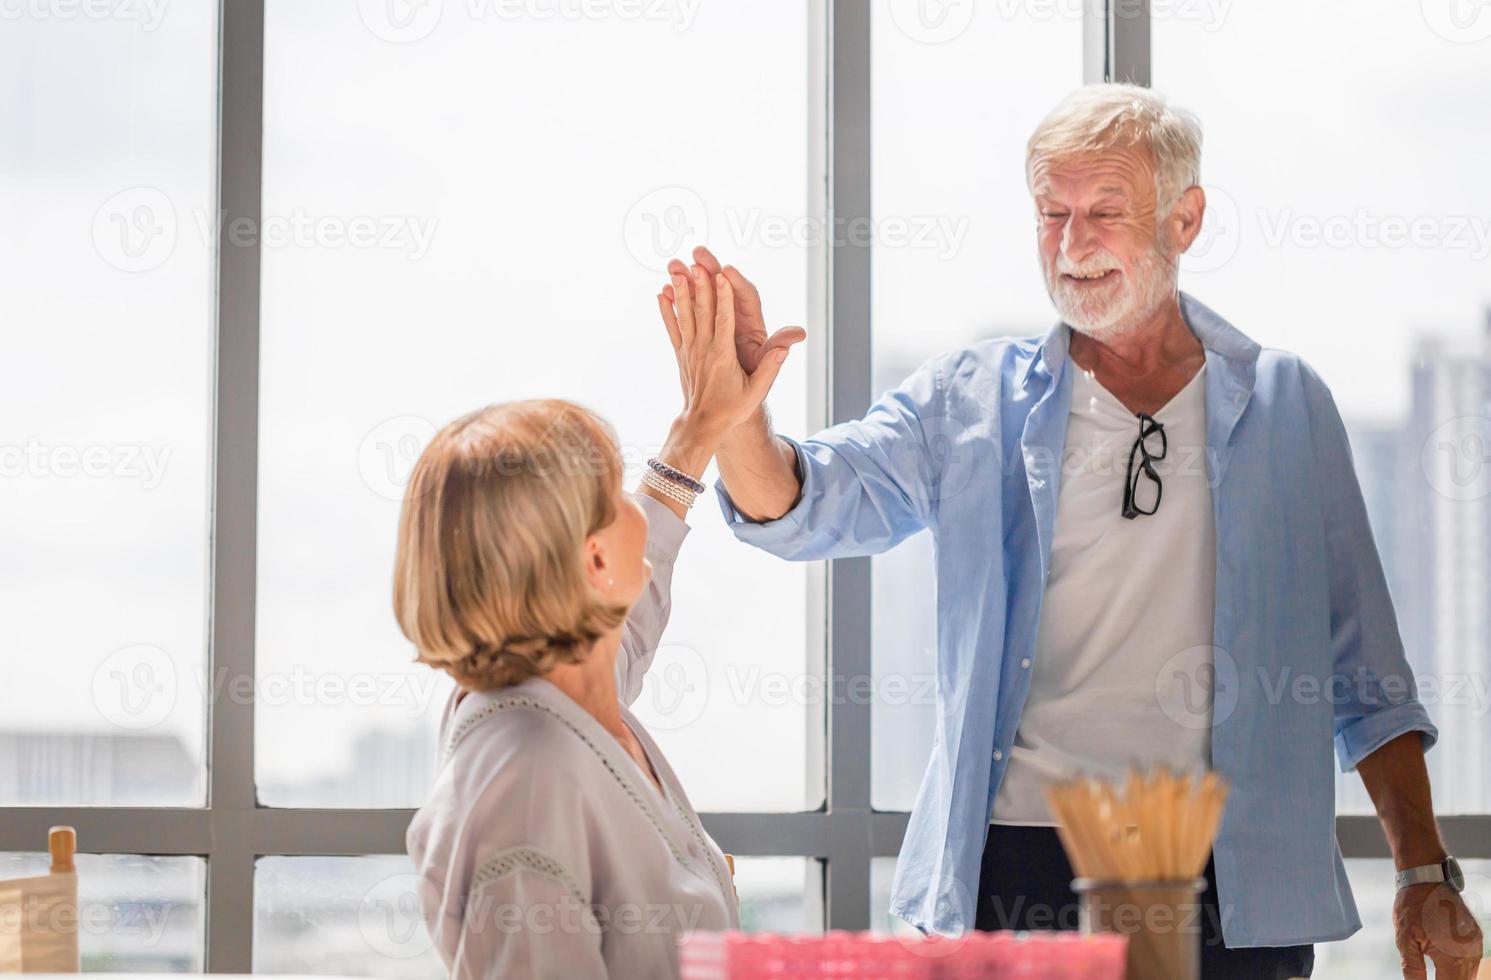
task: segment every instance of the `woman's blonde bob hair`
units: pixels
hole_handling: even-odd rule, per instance
[[[438,432],[417,461],[407,487],[400,520],[394,583],[394,611],[403,634],[416,646],[418,661],[446,670],[464,688],[475,691],[502,688],[583,658],[595,639],[624,621],[627,608],[604,602],[588,580],[583,567],[584,541],[616,518],[615,497],[621,484],[622,464],[616,441],[605,423],[578,405],[562,400],[532,400],[493,405],[459,418]]]

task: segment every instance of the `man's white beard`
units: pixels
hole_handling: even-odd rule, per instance
[[[1058,253],[1054,269],[1047,269],[1043,263],[1048,293],[1064,321],[1074,329],[1101,343],[1107,344],[1129,333],[1149,318],[1162,304],[1176,295],[1178,286],[1178,263],[1163,253],[1157,241],[1138,263],[1131,274],[1125,271],[1117,294],[1107,289],[1088,290],[1062,278],[1062,273],[1083,274],[1110,268],[1122,269],[1122,263],[1110,252],[1104,250],[1080,265],[1069,262]]]

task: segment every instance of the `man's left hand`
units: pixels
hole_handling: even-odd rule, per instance
[[[1400,954],[1403,977],[1407,980],[1427,980],[1426,958],[1434,964],[1436,977],[1442,980],[1474,980],[1483,952],[1483,940],[1480,928],[1461,896],[1447,884],[1419,884],[1400,889],[1396,894],[1394,905],[1395,938]]]

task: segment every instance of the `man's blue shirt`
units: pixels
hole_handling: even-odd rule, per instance
[[[1291,353],[1262,348],[1192,297],[1181,293],[1182,317],[1206,349],[1206,450],[1218,545],[1214,617],[1212,766],[1233,784],[1214,852],[1224,936],[1228,946],[1274,946],[1343,939],[1361,927],[1335,837],[1335,791],[1331,744],[1343,772],[1400,733],[1420,731],[1426,750],[1438,736],[1416,694],[1353,465],[1346,432],[1328,389],[1310,367]],[[890,911],[925,929],[949,933],[972,927],[985,834],[1031,678],[1020,662],[1033,656],[1050,554],[1071,391],[1070,328],[1060,323],[1043,339],[986,341],[936,357],[874,403],[866,415],[795,443],[803,490],[793,509],[776,521],[753,523],[738,514],[721,482],[716,491],[736,537],[786,559],[813,560],[878,554],[924,528],[934,535],[937,596],[937,718],[932,750],[899,857]]]

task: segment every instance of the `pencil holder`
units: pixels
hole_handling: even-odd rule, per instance
[[[1080,898],[1079,922],[1083,933],[1105,932],[1122,934],[1128,937],[1126,980],[1199,980],[1200,942],[1203,910],[1200,896],[1207,883],[1203,877],[1174,881],[1131,881],[1076,878],[1071,885]]]

